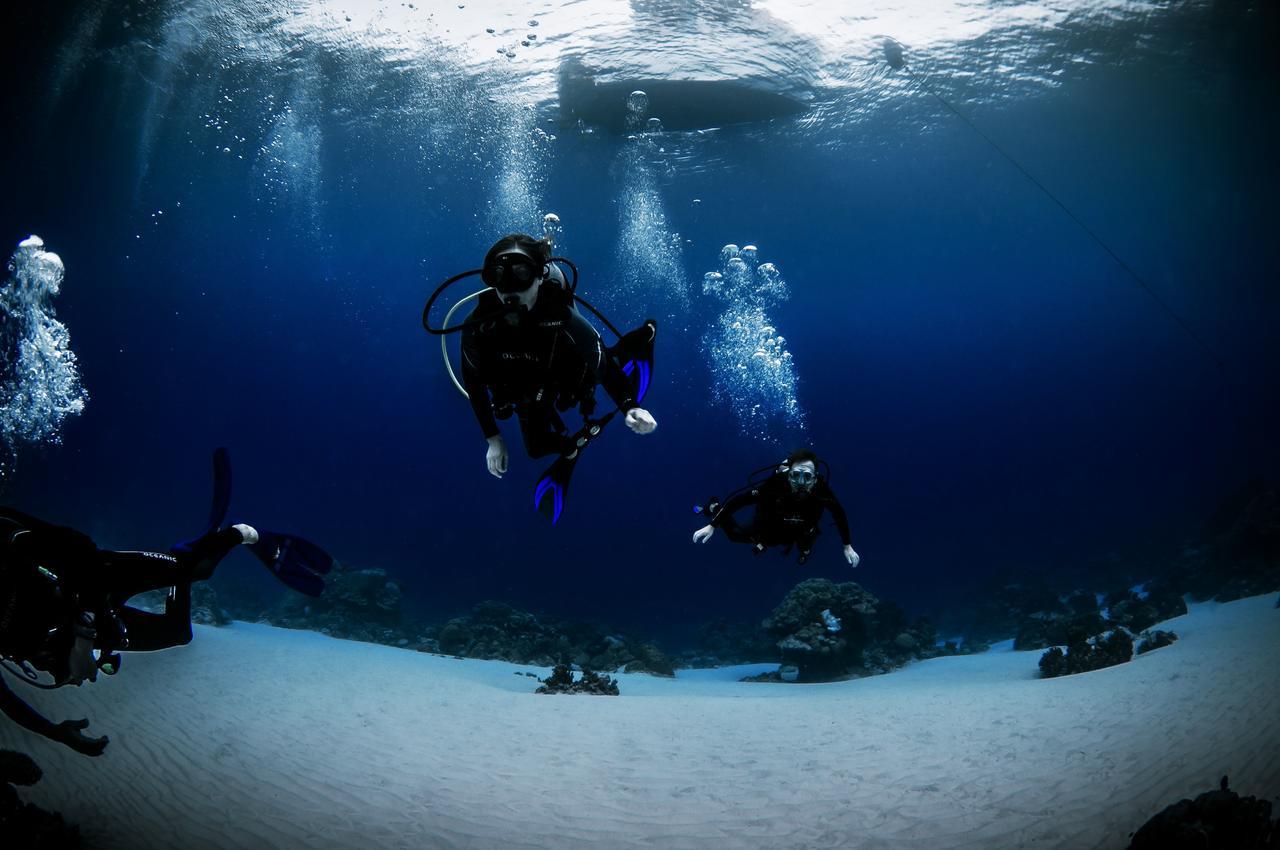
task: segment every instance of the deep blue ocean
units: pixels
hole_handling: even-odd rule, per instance
[[[209,499],[211,450],[226,445],[234,468],[233,518],[313,538],[344,563],[388,570],[417,614],[445,619],[483,600],[612,623],[677,645],[708,619],[760,620],[801,577],[853,580],[912,612],[942,617],[996,574],[1059,574],[1158,562],[1195,534],[1218,502],[1252,476],[1276,477],[1280,242],[1276,242],[1280,128],[1276,8],[1267,2],[883,4],[855,17],[819,3],[403,4],[70,2],[5,13],[0,232],[8,252],[35,233],[67,268],[55,315],[68,328],[88,400],[52,442],[18,445],[2,498],[29,513],[84,529],[104,548],[159,548],[200,531]],[[540,234],[547,212],[561,219],[557,250],[580,267],[580,293],[626,329],[652,315],[661,325],[649,408],[660,427],[643,438],[615,424],[581,459],[563,519],[553,529],[532,509],[532,483],[548,462],[526,459],[510,422],[511,471],[501,482],[486,474],[483,437],[420,322],[425,297],[450,274],[477,267],[490,243],[513,229]],[[720,537],[695,547],[693,504],[739,487],[748,472],[807,444],[828,462],[863,562],[851,572],[829,527],[805,567],[773,553],[757,559]],[[793,363],[794,383],[739,377],[714,355],[718,323],[736,304],[703,290],[731,242],[777,267],[790,295],[766,310]],[[746,90],[671,89],[669,124],[619,132],[568,117],[561,83],[570,58],[622,92],[653,82],[738,81]],[[253,558],[236,554],[213,580],[221,595],[277,592]],[[1148,291],[991,143],[1011,155],[1136,273]],[[742,98],[741,123],[696,126],[714,98]],[[796,115],[760,117],[751,90],[799,103]],[[728,400],[735,395],[763,406],[745,420]],[[889,66],[886,39],[901,45],[908,68]],[[646,116],[663,120],[664,100],[654,90]]]

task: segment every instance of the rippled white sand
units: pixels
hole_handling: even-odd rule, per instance
[[[120,676],[83,689],[33,695],[58,718],[90,716],[92,730],[112,736],[106,755],[93,761],[0,722],[0,746],[24,749],[39,761],[47,777],[23,796],[81,825],[90,846],[129,848],[432,848],[436,847],[899,848],[1125,847],[1130,833],[1167,804],[1212,788],[1228,773],[1234,790],[1275,800],[1280,793],[1280,614],[1273,595],[1204,606],[1167,623],[1182,640],[1116,668],[1055,680],[1036,679],[1038,652],[1001,651],[926,661],[886,676],[826,685],[739,684],[743,669],[683,672],[675,681],[622,674],[620,698],[537,696],[518,664],[458,660],[249,624],[200,629],[190,647],[127,658]]]

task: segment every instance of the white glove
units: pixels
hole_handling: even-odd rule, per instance
[[[625,424],[634,432],[641,435],[650,433],[656,429],[657,425],[656,421],[647,410],[637,407],[633,407],[625,414]]]
[[[694,532],[693,537],[693,542],[698,543],[705,543],[710,540],[714,533],[715,529],[710,525],[707,525]]]
[[[239,523],[232,526],[242,535],[242,544],[255,544],[259,542],[260,536],[257,530],[250,525]]]
[[[508,469],[508,453],[502,435],[497,435],[488,439],[488,448],[486,454],[486,462],[489,473],[497,478],[501,479]]]
[[[856,568],[860,561],[860,557],[850,545],[846,545],[843,549],[843,553],[847,561],[851,567]]]

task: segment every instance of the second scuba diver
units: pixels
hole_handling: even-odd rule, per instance
[[[576,293],[578,270],[568,258],[551,256],[551,242],[517,232],[500,238],[487,252],[483,267],[453,276],[438,287],[424,306],[423,325],[430,334],[442,336],[461,331],[461,382],[453,381],[468,399],[486,441],[486,467],[491,474],[501,479],[508,470],[509,453],[496,420],[517,417],[526,451],[531,458],[558,455],[534,486],[535,507],[555,524],[564,507],[570,477],[581,452],[619,412],[630,431],[648,435],[658,426],[652,415],[640,405],[651,383],[656,324],[652,319],[624,335],[597,310]],[[451,284],[477,274],[487,287],[456,302],[441,327],[432,327],[429,319],[432,306]],[[619,340],[607,348],[595,327],[577,309],[585,305]],[[596,385],[602,385],[617,408],[594,419]],[[585,423],[578,431],[570,435],[561,414],[576,405]],[[447,327],[452,312],[471,298],[478,302],[465,322]],[[572,281],[566,281],[561,263],[572,271]]]
[[[649,412],[638,406],[635,394],[617,359],[608,354],[596,329],[581,315],[558,267],[550,261],[550,244],[523,234],[511,234],[500,239],[486,253],[481,278],[492,290],[482,294],[467,323],[491,317],[465,328],[462,337],[462,376],[473,411],[488,444],[485,461],[489,472],[500,479],[508,469],[509,454],[495,418],[517,415],[527,455],[534,458],[569,450],[567,429],[559,413],[578,405],[588,417],[594,406],[594,388],[600,383],[623,414],[627,426],[637,434],[650,434],[657,426]]]
[[[730,541],[749,543],[757,555],[774,546],[785,546],[788,552],[793,545],[799,549],[799,564],[805,564],[820,530],[819,522],[824,512],[830,512],[841,537],[844,557],[851,567],[856,567],[861,559],[852,547],[846,514],[829,486],[828,478],[818,474],[818,457],[810,450],[801,450],[791,454],[781,465],[762,468],[756,472],[772,471],[766,479],[753,483],[729,496],[723,503],[713,498],[707,506],[697,509],[709,516],[711,522],[693,533],[694,543],[707,543],[718,529],[723,529]],[[754,515],[743,525],[734,515],[749,506],[754,508]]]

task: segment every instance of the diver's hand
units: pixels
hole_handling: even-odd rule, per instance
[[[87,727],[90,722],[86,719],[63,721],[57,724],[54,731],[54,739],[85,755],[92,756],[98,756],[102,754],[109,741],[108,737],[104,736],[96,738],[85,735],[80,731]]]
[[[657,425],[656,421],[648,411],[642,408],[637,407],[633,407],[625,414],[625,424],[634,432],[641,435],[650,433],[656,429]]]
[[[502,435],[496,435],[488,439],[488,447],[486,455],[486,460],[488,471],[497,478],[501,479],[508,469],[509,456]]]
[[[711,525],[707,525],[694,532],[693,537],[693,542],[698,543],[705,543],[710,540],[714,533],[715,529]]]
[[[258,531],[253,527],[243,523],[238,523],[231,526],[240,533],[243,544],[250,545],[258,543],[260,539]]]
[[[843,551],[844,556],[851,567],[856,568],[860,561],[860,557],[850,545],[845,545]]]

